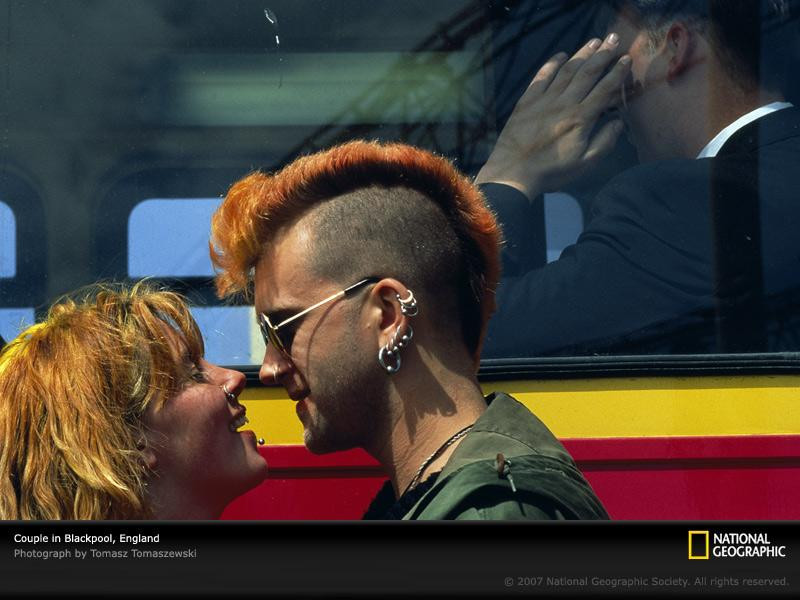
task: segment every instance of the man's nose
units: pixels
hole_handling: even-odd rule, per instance
[[[266,348],[262,364],[259,371],[259,378],[262,383],[266,385],[271,384],[280,384],[282,378],[292,370],[292,362],[272,345],[270,345]]]

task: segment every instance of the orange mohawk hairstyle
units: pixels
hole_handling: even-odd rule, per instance
[[[480,191],[446,159],[406,144],[353,141],[296,160],[275,174],[251,173],[233,185],[213,218],[210,249],[212,261],[217,269],[216,285],[220,297],[242,292],[249,296],[253,270],[266,245],[271,242],[281,227],[294,221],[314,206],[347,193],[369,187],[410,189],[420,193],[440,208],[458,238],[467,266],[469,284],[480,307],[483,326],[495,308],[494,293],[500,275],[500,230]]]

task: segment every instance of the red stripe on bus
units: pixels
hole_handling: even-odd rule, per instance
[[[729,519],[800,519],[800,436],[796,435],[752,436],[564,439],[564,443],[614,519],[700,520]],[[233,502],[222,516],[227,519],[358,519],[385,478],[377,462],[360,449],[317,456],[298,445],[259,448],[270,464],[270,477],[262,484]]]
[[[696,460],[745,458],[758,459],[797,459],[800,455],[800,435],[766,435],[762,436],[724,436],[678,437],[614,438],[586,438],[561,440],[577,463],[613,460],[637,461],[660,460]]]
[[[797,460],[800,456],[800,435],[768,435],[762,436],[653,437],[631,438],[577,438],[560,440],[579,464],[588,464],[609,461],[711,460],[716,459],[758,459]],[[352,450],[321,455],[314,455],[300,445],[289,445],[260,448],[261,453],[267,458],[271,472],[301,469],[328,469],[352,471],[352,470],[381,473],[380,465],[363,450]]]

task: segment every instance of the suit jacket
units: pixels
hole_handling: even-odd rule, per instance
[[[515,225],[504,229],[508,241],[503,253],[504,277],[498,290],[498,311],[491,321],[484,356],[713,352],[751,352],[800,349],[800,226],[800,195],[794,186],[800,170],[800,109],[789,108],[769,114],[739,130],[727,141],[716,157],[696,160],[672,160],[647,163],[625,171],[608,183],[594,199],[585,229],[574,245],[565,249],[559,259],[546,265],[540,263],[542,241],[537,239],[534,215],[541,212],[541,198],[532,202],[513,189],[496,184],[484,185],[484,192],[501,220]],[[526,233],[520,223],[532,224]]]

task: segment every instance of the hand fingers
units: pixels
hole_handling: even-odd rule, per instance
[[[566,61],[569,56],[565,53],[561,52],[550,58],[538,71],[531,82],[528,87],[529,91],[533,87],[547,89],[551,82],[562,66]]]
[[[603,45],[603,41],[596,37],[588,42],[573,55],[559,70],[551,84],[549,89],[556,93],[562,93],[567,87],[575,76],[580,70],[586,60],[593,56],[598,49]]]
[[[623,100],[623,88],[630,69],[631,59],[629,55],[623,55],[612,68],[591,90],[581,103],[590,118],[594,118],[613,105],[620,104]]]
[[[528,111],[535,107],[539,99],[540,94],[547,90],[553,78],[558,72],[559,69],[568,58],[566,54],[562,52],[557,54],[549,59],[539,70],[527,88],[517,102],[511,117],[516,116],[519,118],[527,118]]]
[[[620,134],[623,130],[623,125],[621,120],[614,120],[602,126],[600,130],[593,137],[588,146],[583,158],[587,161],[592,161],[597,159],[608,153],[614,146]]]
[[[585,60],[563,92],[565,99],[572,103],[581,102],[603,78],[608,68],[619,56],[619,38],[617,34],[611,32],[597,48],[595,52]]]

